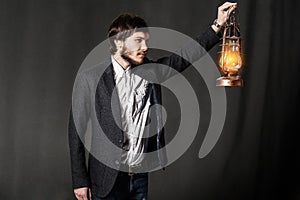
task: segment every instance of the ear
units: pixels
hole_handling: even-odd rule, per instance
[[[116,48],[118,51],[123,49],[124,41],[120,40],[114,40],[114,41]]]

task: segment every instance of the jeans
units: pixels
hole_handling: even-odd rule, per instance
[[[119,172],[119,173],[114,186],[113,186],[112,190],[107,197],[103,198],[95,197],[97,196],[93,195],[92,200],[147,200],[148,188],[148,173],[144,173],[129,175],[125,172]]]

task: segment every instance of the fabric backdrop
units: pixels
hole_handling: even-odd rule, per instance
[[[177,30],[193,38],[212,23],[216,16],[218,7],[224,1],[216,0],[114,0],[110,1],[92,0],[81,1],[77,0],[10,0],[1,0],[0,7],[0,183],[0,199],[11,200],[15,199],[34,200],[69,200],[74,199],[71,186],[70,164],[67,135],[68,112],[70,108],[73,82],[80,65],[89,52],[106,38],[107,29],[113,19],[122,12],[136,13],[145,19],[150,26],[161,27]],[[193,143],[183,156],[164,170],[150,173],[149,200],[172,199],[203,199],[207,200],[232,199],[254,200],[261,199],[300,199],[300,161],[299,112],[299,88],[298,77],[300,73],[300,45],[299,1],[293,0],[244,0],[239,2],[239,17],[243,40],[244,67],[242,75],[245,82],[245,87],[226,88],[227,102],[227,114],[224,129],[218,142],[210,154],[201,160],[197,157],[209,119],[210,110],[204,108],[204,117],[200,124],[199,132]],[[185,73],[203,94],[202,103],[210,101],[202,80],[193,76],[193,70],[189,69]],[[212,58],[217,59],[218,45],[209,52]]]

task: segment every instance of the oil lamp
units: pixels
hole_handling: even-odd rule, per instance
[[[239,73],[241,72],[242,65],[241,48],[241,41],[239,24],[236,21],[236,14],[234,10],[231,14],[228,20],[225,25],[222,40],[221,49],[219,61],[219,66],[222,76],[216,80],[216,86],[243,86],[243,81]]]

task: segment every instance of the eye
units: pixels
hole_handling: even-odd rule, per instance
[[[142,41],[142,39],[136,39],[137,44],[138,43],[141,43]]]

